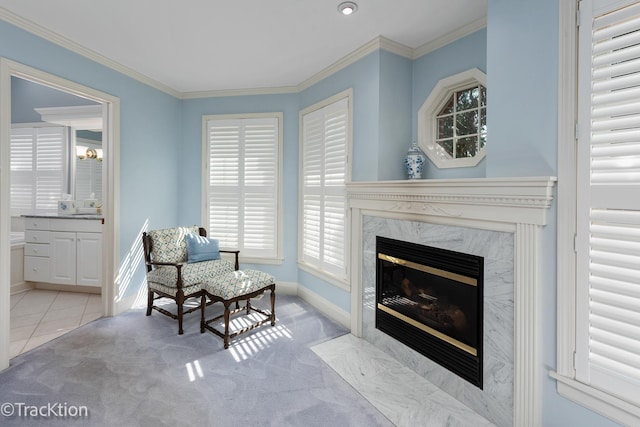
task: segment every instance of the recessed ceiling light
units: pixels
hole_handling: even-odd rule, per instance
[[[346,15],[350,15],[356,11],[357,9],[357,4],[353,2],[344,2],[340,4],[339,3],[338,9],[342,14]]]

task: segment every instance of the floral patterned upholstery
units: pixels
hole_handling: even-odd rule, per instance
[[[190,227],[178,227],[149,231],[148,234],[152,243],[152,261],[156,262],[179,263],[187,261],[187,246],[185,237],[187,233],[199,234],[199,226],[192,226]]]
[[[208,281],[203,284],[203,289],[210,294],[226,300],[248,294],[256,291],[275,283],[274,277],[266,273],[255,270],[239,270],[237,271],[232,271]]]
[[[202,283],[214,280],[218,277],[234,271],[234,264],[226,260],[212,260],[193,263],[182,264],[182,274],[183,288]],[[152,284],[159,284],[173,289],[174,294],[177,284],[177,268],[173,266],[163,266],[155,268],[151,271],[147,273],[147,281],[152,288]],[[185,294],[187,293],[185,288]]]

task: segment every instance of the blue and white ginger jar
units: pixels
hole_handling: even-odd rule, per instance
[[[419,179],[422,177],[422,173],[424,166],[425,161],[425,157],[415,141],[411,145],[410,149],[404,159],[404,162],[408,179]]]

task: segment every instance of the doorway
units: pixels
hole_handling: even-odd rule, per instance
[[[11,292],[10,267],[10,250],[9,237],[11,229],[10,190],[10,162],[11,96],[11,79],[17,78],[51,88],[102,106],[102,151],[103,159],[101,181],[101,188],[103,205],[102,214],[103,221],[102,234],[101,311],[101,315],[109,316],[114,314],[114,280],[115,262],[118,258],[118,210],[117,204],[118,184],[117,180],[119,135],[119,99],[110,95],[76,83],[0,57],[0,145],[0,177],[3,183],[0,187],[0,370],[8,368],[10,357],[10,296]]]

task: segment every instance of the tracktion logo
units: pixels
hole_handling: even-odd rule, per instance
[[[79,418],[89,418],[89,409],[85,406],[70,405],[66,402],[62,403],[52,402],[42,405],[32,405],[22,402],[5,402],[0,405],[0,414],[5,417],[30,418],[60,418],[64,419]]]

